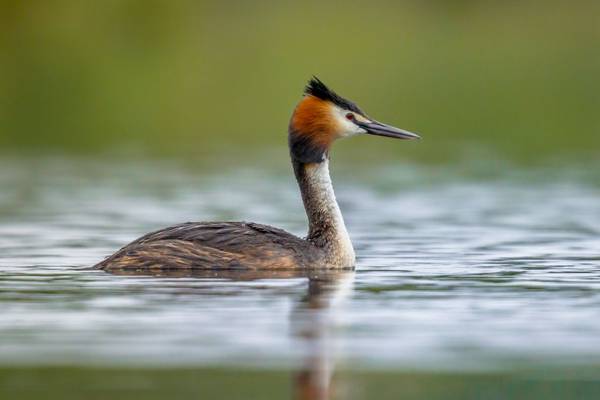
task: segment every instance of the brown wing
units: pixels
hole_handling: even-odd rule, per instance
[[[239,222],[202,222],[198,223],[185,223],[150,233],[129,244],[96,266],[103,269],[122,269],[126,268],[141,269],[171,268],[224,269],[296,268],[304,268],[313,264],[320,258],[321,254],[312,244],[280,229],[260,224]]]

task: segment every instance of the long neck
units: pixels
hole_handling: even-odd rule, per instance
[[[307,240],[326,251],[330,262],[339,266],[346,267],[354,266],[355,254],[338,205],[335,196],[329,172],[328,160],[326,156],[321,162],[309,163],[303,163],[293,158],[292,162],[296,178],[298,182],[309,223],[309,230]]]

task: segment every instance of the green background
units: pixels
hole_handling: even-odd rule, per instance
[[[600,140],[600,49],[600,1],[516,1],[430,0],[321,2],[103,0],[94,2],[74,0],[40,1],[7,0],[0,3],[0,145],[7,152],[42,152],[86,154],[137,154],[196,159],[216,153],[229,155],[258,152],[263,147],[284,146],[288,119],[306,81],[315,74],[341,94],[352,99],[375,118],[422,134],[425,139],[416,145],[392,145],[384,139],[362,138],[341,148],[358,148],[370,158],[386,155],[440,164],[473,155],[483,158],[492,155],[521,162],[597,157]]]

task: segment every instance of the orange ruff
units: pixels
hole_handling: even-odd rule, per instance
[[[305,137],[311,142],[320,147],[327,148],[331,145],[337,135],[338,127],[333,115],[332,109],[333,105],[329,102],[307,94],[298,105],[294,113],[292,120],[293,129],[296,133]]]

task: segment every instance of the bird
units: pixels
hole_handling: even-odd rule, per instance
[[[355,268],[355,252],[334,192],[329,171],[330,150],[335,140],[361,135],[373,135],[399,139],[419,139],[420,135],[373,120],[353,102],[337,94],[314,75],[306,85],[301,99],[294,109],[288,127],[288,144],[292,167],[301,195],[308,221],[308,234],[304,239],[276,227],[250,222],[187,222],[149,233],[130,243],[93,267],[110,272],[124,271],[223,270],[259,271],[264,270],[320,270],[351,269]]]

